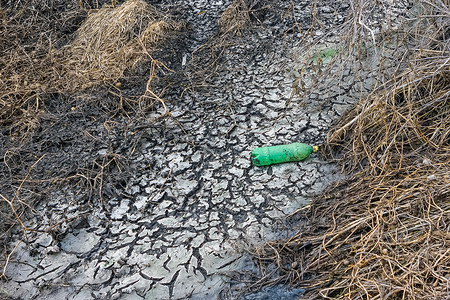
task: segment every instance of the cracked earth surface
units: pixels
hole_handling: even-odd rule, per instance
[[[290,1],[280,1],[276,9],[266,15],[260,24],[247,32],[228,48],[221,68],[208,82],[209,86],[183,92],[182,87],[174,88],[165,95],[173,118],[156,121],[153,126],[144,129],[133,151],[123,151],[135,173],[126,183],[121,195],[105,199],[102,207],[84,206],[66,199],[77,199],[70,189],[63,189],[35,209],[40,216],[35,222],[47,223],[74,217],[74,221],[63,223],[64,233],[56,239],[50,234],[30,235],[28,242],[20,244],[13,259],[24,263],[11,265],[7,273],[9,280],[3,287],[12,297],[25,299],[216,299],[227,285],[226,273],[242,268],[242,249],[294,232],[295,228],[283,221],[285,216],[306,204],[328,184],[340,178],[337,169],[315,154],[303,162],[261,167],[251,166],[250,151],[257,147],[296,142],[302,142],[314,145],[322,143],[330,124],[357,100],[353,95],[370,90],[374,82],[354,78],[348,70],[343,70],[341,82],[323,86],[303,99],[290,97],[303,54],[296,33],[284,34],[292,24],[291,18],[283,19],[282,13],[295,12],[297,20],[304,20],[306,26],[310,14],[308,1],[298,1],[292,11]],[[183,55],[191,53],[217,30],[217,18],[231,1],[174,1],[166,4],[154,3],[159,8],[183,11],[187,21],[193,24],[192,42]],[[319,9],[325,27],[319,35],[342,23],[347,7],[336,1],[324,1]],[[322,41],[322,46],[333,47],[337,40],[331,35]],[[107,155],[107,149],[98,149],[98,158]],[[162,111],[154,111],[157,117]]]

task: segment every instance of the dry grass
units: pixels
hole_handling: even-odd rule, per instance
[[[129,0],[117,8],[105,7],[90,15],[77,31],[75,40],[61,51],[65,59],[63,64],[67,71],[67,77],[74,79],[63,83],[70,83],[70,85],[64,86],[64,90],[74,91],[78,89],[82,89],[105,82],[114,82],[123,77],[125,71],[130,69],[143,58],[149,59],[153,51],[158,48],[165,39],[174,32],[182,29],[182,24],[170,19],[142,0]]]
[[[251,21],[250,19],[249,8],[245,0],[234,0],[231,5],[227,7],[220,17],[218,23],[221,34],[241,35],[243,30],[249,27]]]
[[[26,220],[34,214],[33,205],[48,190],[56,188],[56,184],[68,181],[72,188],[85,183],[85,194],[98,193],[98,201],[102,199],[104,181],[110,169],[117,168],[121,171],[120,156],[113,153],[92,162],[91,169],[82,169],[86,162],[75,161],[77,174],[69,176],[59,157],[60,150],[46,150],[45,144],[52,145],[60,132],[47,123],[60,124],[66,130],[77,128],[80,132],[69,132],[74,137],[74,145],[82,141],[83,132],[90,124],[80,117],[80,126],[72,127],[65,123],[70,115],[76,119],[79,113],[86,114],[85,118],[93,117],[85,107],[99,108],[105,116],[94,113],[97,122],[106,121],[97,127],[108,129],[109,124],[117,123],[113,118],[125,101],[133,106],[127,111],[122,109],[124,120],[131,115],[145,114],[146,109],[159,101],[169,115],[163,99],[154,91],[152,83],[161,70],[169,70],[163,63],[153,58],[153,53],[165,47],[165,42],[170,38],[177,36],[184,27],[183,23],[174,20],[171,16],[161,13],[143,0],[129,0],[118,6],[107,5],[86,11],[85,2],[75,0],[67,6],[52,0],[15,1],[0,9],[0,153],[2,161],[0,167],[2,182],[0,186],[0,217],[3,221],[0,225],[0,248],[5,243],[15,225],[21,225],[24,235],[33,230],[25,226]],[[121,94],[118,86],[112,86],[133,72],[134,68],[147,63],[151,74],[140,83],[145,90],[130,101]],[[102,99],[86,89],[103,85],[114,96]],[[0,279],[3,275],[14,248],[7,251],[6,259],[1,264]],[[59,167],[57,174],[46,173],[55,166],[55,160]],[[89,143],[83,150],[89,153]],[[105,104],[90,105],[93,101]],[[118,101],[111,105],[108,101]],[[39,162],[39,172],[35,169]],[[43,169],[42,164],[50,164]],[[46,228],[48,232],[54,229]]]
[[[8,127],[20,134],[34,131],[39,121],[45,95],[51,93],[69,94],[79,92],[93,86],[116,82],[125,76],[125,72],[132,71],[136,65],[145,61],[160,67],[165,66],[152,59],[152,53],[183,28],[183,24],[159,12],[153,7],[142,0],[130,0],[117,7],[105,6],[97,10],[90,11],[88,16],[74,34],[75,38],[65,46],[57,47],[65,40],[72,38],[50,28],[45,32],[45,23],[68,23],[72,20],[81,18],[82,9],[74,9],[59,15],[60,19],[50,20],[48,16],[39,11],[32,11],[25,7],[9,18],[3,27],[2,54],[0,61],[0,126]],[[53,2],[49,1],[48,10],[52,9]],[[3,25],[7,18],[2,12]]]
[[[209,40],[200,46],[191,53],[190,71],[186,73],[189,84],[186,85],[186,90],[192,90],[203,87],[210,86],[214,76],[216,76],[218,71],[222,66],[225,53],[230,50],[233,46],[243,43],[245,39],[244,35],[250,31],[250,29],[260,22],[260,18],[266,11],[270,9],[270,5],[266,5],[267,1],[261,0],[234,0],[229,6],[224,9],[218,21],[218,31]]]
[[[423,1],[413,27],[409,27],[408,33],[412,44],[411,50],[402,54],[406,68],[361,101],[338,122],[330,132],[326,143],[328,151],[324,151],[340,164],[349,178],[335,185],[306,208],[298,212],[304,221],[298,234],[287,240],[270,242],[257,252],[264,278],[255,285],[283,282],[310,289],[310,298],[368,299],[448,299],[450,284],[450,58],[450,47],[448,34],[450,11],[448,4],[439,1],[429,2]],[[281,276],[274,276],[269,271],[269,265],[274,265]]]

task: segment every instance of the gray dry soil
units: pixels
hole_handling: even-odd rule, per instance
[[[234,39],[234,44],[227,48],[216,74],[207,80],[208,86],[182,92],[184,87],[175,85],[164,97],[174,118],[159,119],[143,130],[133,151],[123,152],[135,174],[126,180],[126,186],[120,195],[103,199],[103,205],[81,205],[69,187],[62,189],[35,207],[36,218],[28,223],[30,227],[63,221],[58,238],[48,234],[30,234],[14,253],[6,274],[9,280],[2,283],[2,291],[14,299],[212,299],[237,297],[239,286],[230,285],[227,274],[247,268],[251,265],[243,250],[295,232],[295,225],[287,223],[285,217],[305,205],[329,184],[340,177],[336,167],[315,154],[303,162],[261,167],[252,166],[250,158],[251,150],[257,147],[296,142],[321,145],[332,123],[365,93],[369,91],[374,83],[370,72],[363,78],[355,78],[348,68],[341,69],[341,80],[323,83],[309,95],[290,99],[294,83],[305,55],[299,32],[293,26],[293,14],[304,30],[310,22],[310,1],[284,1],[278,1],[256,19],[242,36]],[[178,62],[172,62],[189,72],[193,51],[217,33],[217,19],[231,1],[178,0],[152,3],[161,10],[180,11],[191,27],[192,32]],[[318,12],[323,28],[314,32],[320,41],[316,49],[335,48],[338,38],[331,32],[343,23],[349,7],[338,1],[318,1]],[[284,299],[296,299],[302,291],[284,292]],[[260,294],[248,295],[246,299],[268,299],[262,290]],[[110,149],[98,148],[97,158],[105,157]],[[149,118],[157,117],[163,110],[157,110]]]

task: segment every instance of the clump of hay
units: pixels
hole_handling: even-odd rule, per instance
[[[64,66],[68,73],[68,77],[74,79],[81,89],[104,82],[113,82],[123,77],[125,70],[132,68],[136,63],[144,58],[150,59],[152,51],[156,49],[171,35],[182,28],[182,24],[171,19],[159,12],[152,6],[141,0],[129,0],[117,8],[105,7],[90,15],[77,31],[75,40],[63,50],[65,59]],[[70,91],[69,85],[65,87]]]
[[[437,2],[425,19],[418,18],[417,26],[410,31],[416,34],[413,44],[415,50],[408,54],[408,66],[381,89],[365,98],[342,118],[330,132],[326,143],[330,152],[349,176],[348,180],[339,183],[298,214],[305,219],[298,234],[287,240],[270,242],[257,252],[260,265],[273,266],[280,272],[280,276],[270,277],[270,272],[263,268],[264,279],[258,284],[288,283],[300,287],[307,287],[312,291],[309,298],[370,299],[447,299],[449,294],[450,263],[450,59],[448,24],[433,22],[427,26],[429,20],[450,15],[449,7]]]
[[[125,76],[126,72],[143,63],[161,66],[152,56],[154,51],[162,48],[169,37],[174,37],[183,28],[184,24],[175,20],[170,16],[157,11],[154,7],[141,0],[130,0],[117,7],[105,6],[97,10],[92,10],[80,26],[81,21],[85,16],[85,12],[79,7],[55,13],[54,1],[46,0],[37,5],[30,3],[11,5],[0,11],[0,28],[3,32],[0,41],[0,125],[20,135],[32,132],[39,123],[40,115],[44,109],[45,100],[50,93],[72,94],[93,86],[109,83],[114,83]],[[78,28],[74,33],[66,33],[67,29]],[[72,43],[66,42],[73,38]],[[66,43],[65,47],[60,45]]]
[[[241,35],[243,30],[247,28],[251,21],[249,12],[250,10],[246,0],[234,0],[225,10],[222,14],[218,22],[220,33],[222,34]]]

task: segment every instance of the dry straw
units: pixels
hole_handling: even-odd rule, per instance
[[[142,0],[129,0],[117,8],[105,7],[90,15],[77,31],[75,40],[62,51],[65,59],[64,66],[67,70],[67,76],[77,83],[75,87],[83,89],[104,82],[115,82],[124,76],[124,72],[131,69],[143,58],[148,58],[154,50],[161,46],[162,42],[173,32],[181,29],[181,24],[170,19]],[[74,90],[73,86],[64,86],[68,90]]]
[[[234,0],[225,10],[222,14],[218,22],[219,28],[221,34],[241,35],[243,30],[247,29],[251,21],[250,16],[250,10],[245,0]]]
[[[163,66],[152,58],[152,53],[163,46],[165,41],[183,28],[183,24],[174,20],[169,16],[159,12],[152,6],[142,0],[130,0],[117,7],[105,6],[99,9],[90,11],[88,16],[72,36],[65,36],[51,28],[44,28],[48,23],[69,23],[81,17],[82,9],[74,9],[60,15],[59,21],[41,12],[53,10],[54,1],[45,1],[41,3],[40,10],[33,10],[26,6],[8,14],[0,12],[0,24],[3,35],[1,39],[0,76],[0,126],[7,126],[16,132],[22,133],[32,131],[39,121],[43,100],[48,93],[57,93],[70,94],[82,91],[90,87],[108,83],[114,83],[130,72],[140,63],[150,61],[152,65]],[[73,40],[61,48],[56,46],[63,40]]]
[[[404,53],[406,68],[376,92],[372,93],[341,118],[329,134],[327,142],[328,151],[341,166],[349,178],[335,185],[308,207],[298,212],[304,221],[298,234],[286,240],[270,242],[257,252],[264,278],[254,286],[281,282],[308,288],[310,298],[367,299],[448,299],[450,286],[450,50],[448,30],[450,13],[448,4],[438,1],[431,3],[423,1],[416,8],[419,13],[413,26],[408,28],[411,49]],[[275,265],[280,276],[271,276],[269,265]]]

